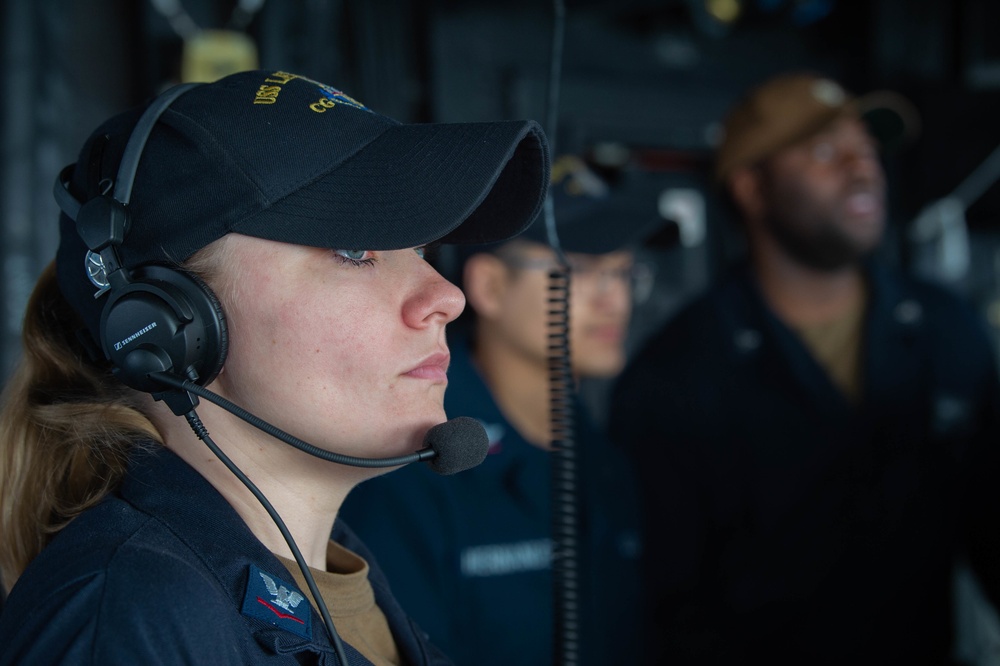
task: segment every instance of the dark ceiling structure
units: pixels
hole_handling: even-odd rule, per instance
[[[665,255],[649,325],[662,318],[677,302],[705,285],[738,247],[706,174],[725,107],[756,80],[785,69],[809,69],[832,75],[857,92],[886,88],[903,93],[920,109],[923,130],[916,140],[885,157],[893,199],[889,255],[919,267],[907,231],[919,213],[960,186],[1000,145],[1000,44],[987,31],[1000,22],[1000,6],[989,0],[568,0],[564,3],[521,0],[113,0],[1,0],[4,39],[3,164],[0,197],[4,207],[1,251],[4,258],[0,360],[5,371],[13,361],[24,303],[36,277],[53,252],[57,210],[50,196],[52,179],[98,122],[180,80],[197,32],[225,28],[246,38],[262,67],[285,69],[336,85],[374,109],[407,122],[449,121],[528,117],[544,120],[550,85],[554,8],[561,3],[565,12],[555,142],[557,152],[578,152],[638,196],[659,197],[661,212],[680,202],[692,219],[676,220],[675,250]],[[971,234],[966,270],[951,281],[990,310],[999,290],[993,236],[1000,225],[1000,193],[987,169],[963,210],[962,231]]]

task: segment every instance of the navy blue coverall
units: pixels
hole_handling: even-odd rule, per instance
[[[71,522],[29,566],[12,590],[0,620],[0,664],[131,664],[199,664],[226,665],[267,664],[338,664],[321,616],[308,603],[288,604],[288,597],[296,588],[291,574],[254,536],[233,508],[201,475],[168,450],[148,442],[153,452],[136,452],[120,490]],[[333,538],[368,561],[376,602],[385,615],[405,664],[432,666],[451,664],[401,610],[368,550],[346,526],[338,520]],[[371,663],[346,643],[345,651],[351,666]]]
[[[646,519],[644,571],[656,663],[741,664],[942,664],[948,657],[951,639],[951,574],[955,558],[968,556],[996,601],[1000,522],[997,487],[997,368],[985,327],[973,309],[944,290],[873,265],[866,267],[870,294],[863,330],[863,395],[853,404],[837,389],[797,335],[769,311],[746,265],[689,305],[645,344],[620,378],[614,393],[609,430],[639,469]]]

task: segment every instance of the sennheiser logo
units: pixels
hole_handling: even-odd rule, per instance
[[[115,351],[121,350],[122,348],[156,327],[157,325],[155,321],[154,321],[121,341],[114,344]]]

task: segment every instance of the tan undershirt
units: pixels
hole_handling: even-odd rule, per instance
[[[349,644],[376,666],[399,666],[401,662],[398,650],[382,610],[375,603],[374,592],[368,579],[369,566],[364,559],[331,540],[328,545],[327,556],[327,572],[310,568],[318,589],[328,608],[336,630],[344,642]],[[312,601],[312,596],[302,573],[294,560],[278,557],[292,575],[300,590]]]
[[[835,320],[806,326],[797,326],[793,327],[818,362],[826,371],[832,381],[850,401],[857,402],[861,396],[863,375],[862,358],[864,314],[866,307],[867,298],[862,298],[851,310]]]

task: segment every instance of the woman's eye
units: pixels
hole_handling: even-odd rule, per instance
[[[427,246],[421,246],[419,247],[415,247],[414,250],[420,258],[425,259],[427,252]]]
[[[333,251],[335,255],[344,261],[358,266],[363,265],[371,265],[375,263],[374,252],[367,250],[354,250],[338,249]]]

